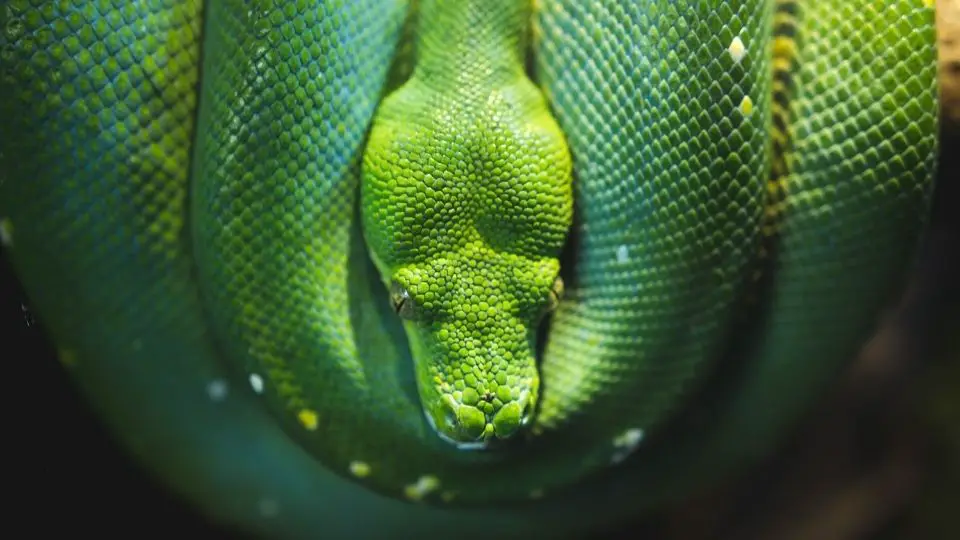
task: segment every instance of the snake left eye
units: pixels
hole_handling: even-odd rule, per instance
[[[563,280],[558,275],[551,287],[549,295],[549,300],[544,312],[548,313],[554,311],[558,306],[563,296],[564,288]]]
[[[391,302],[395,312],[403,319],[411,320],[415,317],[416,311],[416,302],[409,294],[406,288],[394,280],[391,284],[390,292]]]

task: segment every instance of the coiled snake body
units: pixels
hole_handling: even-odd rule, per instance
[[[730,1],[421,0],[160,1],[155,2],[6,0],[0,10],[0,221],[7,250],[34,307],[75,378],[112,432],[163,482],[213,518],[269,537],[342,537],[450,533],[462,538],[582,535],[684,496],[765,454],[866,339],[881,306],[897,292],[925,222],[936,151],[936,59],[932,0]]]

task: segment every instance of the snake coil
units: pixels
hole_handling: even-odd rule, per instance
[[[287,538],[408,536],[454,530],[458,537],[578,536],[689,494],[767,453],[866,338],[881,307],[899,289],[925,223],[937,149],[936,53],[933,0],[636,1],[162,0],[156,2],[4,0],[0,12],[0,231],[10,259],[62,360],[112,433],[164,484],[217,520],[262,536]],[[448,443],[494,440],[503,445],[477,453]]]

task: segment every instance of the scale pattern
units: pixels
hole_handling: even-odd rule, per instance
[[[787,95],[775,98],[786,105],[786,137],[774,130],[774,141],[786,141],[786,155],[773,157],[784,163],[773,183],[783,194],[771,193],[766,224],[774,225],[764,245],[764,279],[753,295],[758,301],[749,310],[716,377],[691,408],[674,419],[663,439],[637,451],[636,461],[626,464],[621,481],[603,485],[610,495],[599,506],[629,497],[637,505],[658,504],[684,496],[693,486],[719,479],[728,469],[768,454],[783,434],[855,354],[873,328],[880,309],[894,297],[911,262],[929,204],[937,150],[935,17],[928,2],[895,2],[880,10],[868,2],[811,3],[785,0],[776,4],[774,67],[791,71]],[[657,485],[655,495],[638,487]]]
[[[262,380],[265,400],[292,434],[343,471],[362,453],[357,450],[358,433],[384,431],[383,420],[394,420],[403,428],[413,423],[410,416],[378,419],[376,414],[388,415],[394,399],[378,400],[370,373],[366,373],[356,344],[365,333],[352,312],[350,285],[356,239],[355,207],[359,185],[359,162],[366,133],[381,94],[404,13],[398,9],[384,10],[384,2],[264,2],[249,5],[245,2],[215,2],[208,7],[205,47],[205,76],[193,187],[193,241],[201,287],[220,346],[239,373]]]
[[[422,13],[451,8],[447,1],[160,1],[156,2],[8,0],[0,5],[0,235],[43,325],[108,428],[165,484],[213,518],[263,537],[425,536],[444,529],[464,538],[582,536],[614,520],[677,499],[768,452],[856,349],[910,261],[928,204],[936,149],[936,50],[931,0],[890,1],[880,10],[872,0],[703,2],[543,0],[533,3],[533,73],[569,143],[575,179],[576,217],[562,272],[568,286],[541,359],[542,401],[532,431],[505,453],[462,454],[440,440],[424,421],[407,339],[361,233],[358,212],[359,165],[369,127],[384,96],[404,83],[412,60],[444,51],[400,42],[404,35],[433,36]],[[763,280],[750,279],[758,252],[764,256]],[[781,96],[784,58],[790,58],[788,96]],[[505,35],[522,35],[527,28],[506,18]]]
[[[543,29],[538,54],[541,77],[572,147],[577,175],[577,199],[583,222],[569,293],[554,322],[543,368],[544,381],[554,392],[546,394],[541,423],[553,428],[571,428],[609,440],[628,428],[647,432],[664,420],[703,377],[721,349],[745,284],[741,279],[758,249],[765,172],[771,166],[766,148],[770,106],[769,58],[762,41],[750,44],[748,36],[761,36],[770,23],[771,12],[746,3],[737,9],[725,3],[627,2],[556,2],[545,5],[539,23]],[[746,39],[755,52],[739,59],[728,51],[733,40]],[[567,42],[593,40],[592,47],[569,47]],[[629,418],[631,423],[594,421],[606,417]]]

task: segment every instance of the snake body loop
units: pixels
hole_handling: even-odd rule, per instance
[[[585,535],[689,495],[769,453],[867,337],[882,306],[899,288],[925,224],[937,149],[936,57],[933,0],[621,1],[165,0],[158,2],[5,0],[0,8],[0,237],[37,314],[75,379],[112,433],[168,487],[220,522],[270,538],[413,536],[452,530],[464,538]]]

